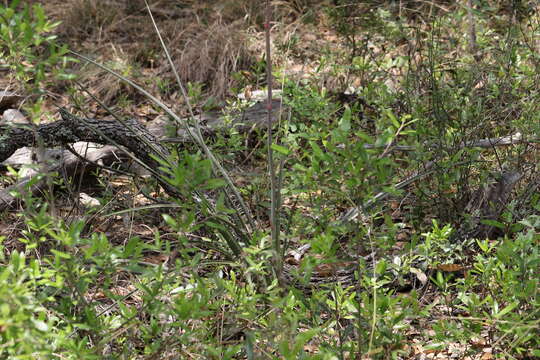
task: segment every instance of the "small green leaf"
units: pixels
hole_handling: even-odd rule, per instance
[[[375,269],[375,273],[379,275],[383,274],[385,271],[387,267],[387,265],[386,261],[380,260],[382,261],[377,262]]]
[[[213,228],[220,230],[226,230],[226,228],[222,225],[218,223],[210,221],[206,221],[205,224],[210,227]]]
[[[396,129],[398,129],[401,125],[400,123],[395,116],[389,109],[388,111],[387,109],[386,114]]]
[[[208,179],[205,183],[203,187],[203,189],[208,190],[210,190],[222,187],[226,185],[226,182],[222,179]]]
[[[355,134],[356,136],[365,141],[365,143],[372,144],[374,143],[374,141],[372,137],[371,137],[367,134],[361,131],[356,131]]]
[[[70,259],[71,257],[71,255],[65,252],[60,251],[55,249],[51,249],[51,251],[57,258],[64,259]]]
[[[505,227],[506,226],[502,223],[495,220],[485,219],[481,221],[482,224],[495,227],[500,229],[504,229]]]
[[[319,145],[314,142],[310,142],[310,145],[313,151],[315,158],[319,160],[323,160],[323,161],[327,160],[327,156],[319,146]]]
[[[340,130],[346,132],[350,131],[351,127],[351,111],[349,107],[346,107],[343,115],[340,121],[339,126]]]
[[[134,237],[130,239],[126,245],[124,250],[124,254],[127,258],[128,257],[134,254],[140,241],[141,240],[137,237]]]
[[[507,306],[499,312],[494,315],[495,319],[499,319],[506,314],[510,312],[515,308],[518,306],[519,302],[515,301]]]
[[[176,228],[178,225],[175,219],[170,216],[171,215],[166,214],[162,214],[162,216],[164,220],[167,224],[173,228]]]
[[[286,147],[276,144],[272,144],[271,146],[272,150],[277,151],[277,152],[282,154],[286,156],[289,155],[290,151]]]

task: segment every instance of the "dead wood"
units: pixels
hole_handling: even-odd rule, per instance
[[[226,131],[234,127],[239,133],[245,133],[255,129],[265,129],[267,125],[266,122],[267,106],[266,101],[259,101],[244,111],[237,112],[227,118],[219,113],[212,113],[202,114],[198,120],[201,124],[202,132],[204,136],[213,136],[218,133]],[[165,137],[165,128],[163,124],[157,124],[157,126],[150,124],[149,128],[152,133],[157,135],[162,138],[162,141],[174,143],[191,143],[192,139],[186,129],[179,129],[175,137]],[[272,122],[275,123],[279,118],[282,111],[282,104],[280,99],[273,99],[272,104]],[[195,127],[190,127],[191,133],[195,132]]]
[[[516,171],[511,171],[505,170],[496,176],[496,178],[481,186],[476,190],[465,209],[467,214],[471,214],[471,220],[468,224],[464,224],[453,236],[453,240],[463,240],[469,238],[490,238],[499,230],[494,226],[485,223],[486,220],[491,221],[498,221],[500,216],[508,205],[510,196],[516,184],[524,175]]]
[[[62,119],[53,123],[32,127],[15,127],[11,125],[0,125],[0,164],[4,166],[20,167],[21,165],[36,163],[31,148],[39,143],[46,148],[43,155],[48,164],[38,171],[61,172],[70,175],[81,175],[96,168],[96,164],[107,166],[116,161],[127,162],[130,158],[129,153],[147,165],[170,196],[177,193],[163,179],[164,174],[157,170],[161,164],[152,157],[152,153],[164,159],[170,154],[163,142],[187,143],[192,141],[186,129],[179,129],[175,137],[165,139],[167,121],[158,122],[145,128],[135,120],[128,120],[130,131],[118,121],[108,121],[76,117],[61,108],[60,112]],[[202,117],[202,135],[212,135],[229,129],[234,126],[239,132],[247,132],[254,128],[265,127],[266,107],[264,103],[257,103],[244,111],[234,114],[231,119],[214,113]],[[11,208],[17,199],[11,193],[23,191],[33,177],[38,175],[30,170],[18,183],[0,191],[0,211]],[[273,121],[277,120],[281,106],[281,100],[274,100]],[[44,181],[37,181],[30,190],[33,194],[43,189]],[[49,149],[56,146],[66,147],[71,145],[76,155],[67,150]],[[141,173],[141,168],[133,165],[129,170],[133,173]]]
[[[0,91],[0,110],[3,110],[8,108],[12,106],[22,99],[22,96],[19,95],[8,91]]]

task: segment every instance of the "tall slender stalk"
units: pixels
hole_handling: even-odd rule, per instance
[[[180,78],[176,68],[171,58],[167,47],[164,42],[147,0],[145,0],[145,4],[155,30],[168,61],[174,74],[179,87],[187,105],[190,116],[194,124],[195,132],[190,131],[189,127],[187,127],[187,131],[196,141],[207,157],[211,160],[212,164],[219,174],[224,178],[239,204],[243,211],[250,228],[246,229],[248,234],[255,229],[256,225],[253,219],[250,209],[244,201],[240,193],[228,173],[206,144],[204,140],[199,122],[195,116],[189,98]],[[178,122],[177,118],[174,119]]]
[[[271,235],[273,246],[275,253],[274,261],[275,271],[279,281],[281,282],[282,268],[282,251],[279,236],[279,195],[280,190],[278,187],[272,147],[273,141],[272,121],[271,117],[272,111],[272,71],[271,54],[270,31],[270,24],[272,13],[269,0],[266,0],[266,4],[265,13],[266,17],[264,26],[265,28],[266,50],[266,62],[267,84],[268,91],[267,98],[267,140],[268,164],[271,189],[270,188],[271,206],[270,213],[271,231]]]

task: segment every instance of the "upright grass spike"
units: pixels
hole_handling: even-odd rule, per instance
[[[196,133],[192,134],[190,128],[188,131],[198,144],[205,154],[212,162],[212,163],[226,181],[244,212],[250,228],[245,227],[249,233],[256,228],[251,212],[232,180],[227,172],[205,143],[202,134],[199,122],[194,115],[193,110],[186,91],[183,85],[159,30],[153,16],[147,0],[145,0],[146,7],[152,21],[155,31],[159,38],[162,47],[166,55],[168,61],[172,69],[183,96],[187,105],[190,116],[194,123],[195,127]],[[182,124],[182,121],[176,116],[172,116],[176,121],[187,128],[187,124]]]
[[[275,251],[274,262],[274,267],[278,280],[282,283],[283,261],[283,253],[279,235],[280,231],[279,212],[280,214],[280,194],[281,190],[277,179],[272,147],[273,143],[273,137],[271,116],[272,106],[272,73],[271,52],[270,29],[270,23],[272,14],[269,0],[265,1],[265,22],[264,26],[265,30],[266,62],[267,82],[268,93],[267,98],[267,145],[268,167],[271,188],[270,192],[271,204],[270,215],[272,243]]]

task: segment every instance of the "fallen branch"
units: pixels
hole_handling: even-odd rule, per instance
[[[465,142],[459,144],[458,149],[469,148],[491,148],[500,146],[504,146],[520,144],[527,144],[540,143],[540,139],[525,139],[521,133],[517,132],[517,133],[503,137],[482,139],[473,141]],[[415,146],[403,145],[394,145],[396,146],[391,146],[391,150],[398,151],[413,151],[419,149]],[[385,144],[378,145],[368,144],[364,144],[364,148],[369,149],[381,148],[385,148],[389,145]],[[428,143],[423,146],[429,147]]]
[[[155,176],[170,196],[176,193],[166,182],[162,173],[156,170],[160,165],[150,154],[156,154],[162,158],[166,158],[170,152],[161,144],[165,142],[186,143],[192,141],[187,130],[181,129],[174,138],[159,138],[164,136],[167,123],[149,126],[149,131],[135,120],[127,121],[131,131],[117,121],[108,121],[76,117],[61,108],[62,119],[53,123],[41,125],[35,128],[18,128],[11,125],[0,125],[0,165],[18,167],[24,164],[33,164],[31,147],[36,146],[39,140],[43,147],[66,146],[73,144],[77,156],[66,150],[46,149],[44,154],[51,162],[47,168],[49,172],[62,171],[73,176],[76,170],[80,174],[97,168],[90,163],[100,163],[107,166],[115,161],[127,161],[131,158],[144,165],[148,172]],[[258,103],[235,115],[232,120],[214,115],[206,118],[202,131],[206,136],[227,130],[233,125],[239,132],[246,132],[266,125],[266,106],[262,103]],[[0,191],[0,211],[10,208],[17,199],[11,193],[23,191],[36,174],[32,173],[24,176],[18,183]],[[274,100],[276,106],[272,114],[273,121],[277,120],[281,106],[281,100]],[[36,193],[42,189],[44,182],[37,180],[30,191]],[[96,144],[106,144],[102,148]]]

